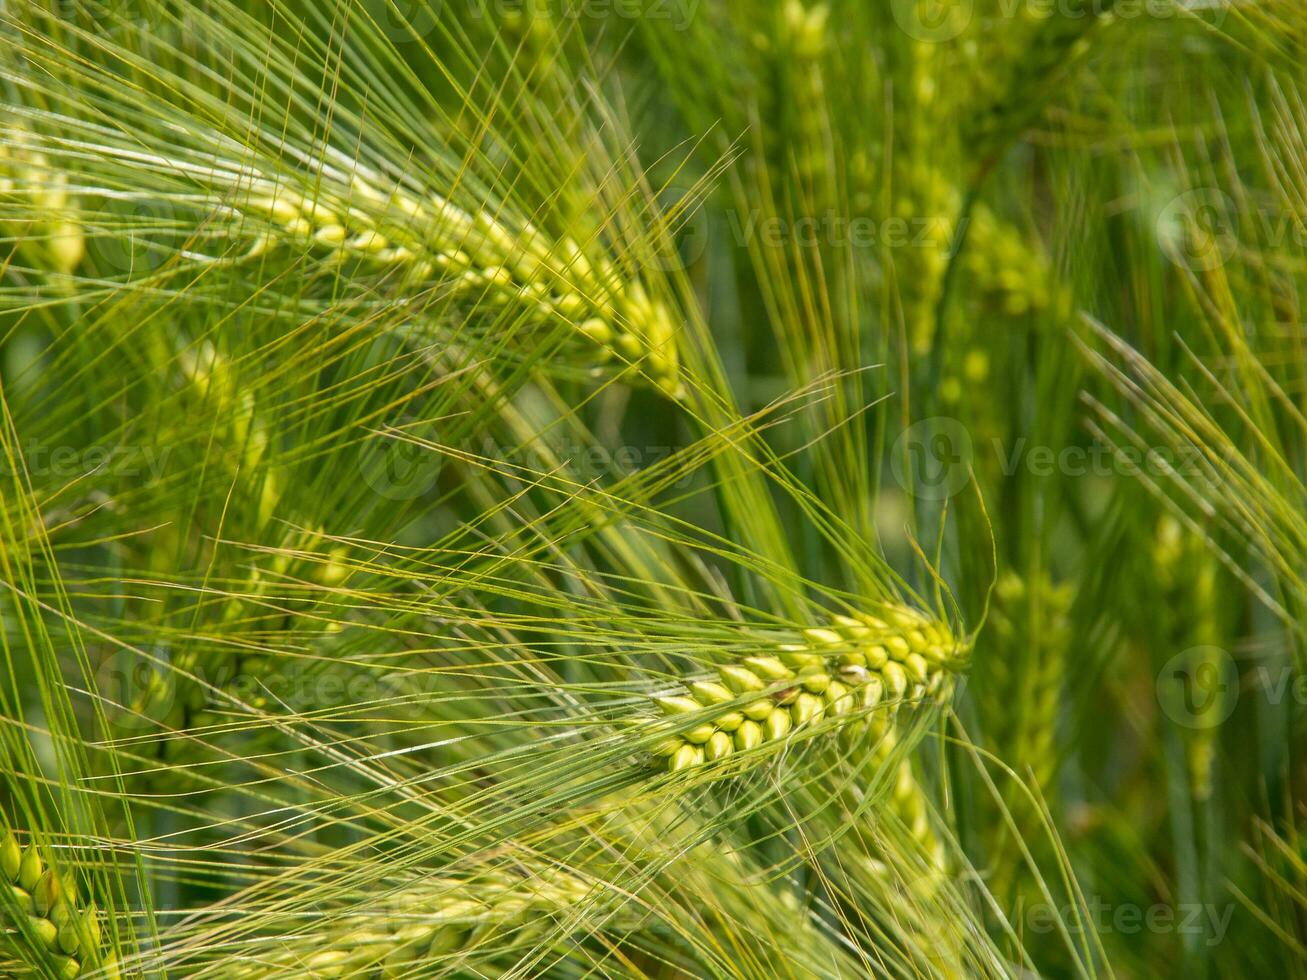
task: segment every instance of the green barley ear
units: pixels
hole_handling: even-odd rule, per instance
[[[972,113],[964,129],[963,144],[970,147],[977,164],[971,178],[971,187],[983,180],[1012,141],[1037,119],[1057,92],[1059,83],[1069,77],[1091,51],[1096,40],[1113,23],[1115,0],[1068,0],[1046,12],[1029,5],[1019,7],[1019,19],[1024,20],[1028,39],[1019,56],[1011,58],[1005,82],[997,87],[995,96]]]
[[[952,677],[967,664],[969,643],[954,636],[947,624],[933,621],[908,606],[887,606],[876,613],[835,616],[828,626],[807,628],[788,641],[780,640],[737,662],[718,667],[719,683],[706,680],[691,682],[682,694],[657,698],[656,703],[677,729],[657,745],[655,755],[674,773],[748,752],[763,745],[787,741],[827,720],[839,731],[859,731],[876,722],[876,709],[892,709],[909,701],[947,697]]]
[[[898,201],[901,213],[927,223],[922,247],[908,250],[903,271],[912,273],[909,311],[912,348],[921,355],[930,352],[934,340],[935,318],[948,264],[949,245],[965,224],[966,245],[958,256],[960,284],[988,316],[1046,316],[1060,324],[1070,317],[1074,302],[1065,284],[1060,281],[1047,257],[1012,224],[978,201],[964,214],[964,192],[937,170],[927,169],[909,178],[910,190]],[[956,378],[945,378],[943,384],[958,384]]]
[[[492,870],[462,877],[442,876],[395,885],[380,885],[358,911],[328,918],[318,930],[298,931],[277,943],[251,939],[244,964],[221,960],[211,968],[202,965],[189,976],[238,980],[301,976],[395,978],[414,975],[457,960],[466,970],[516,950],[529,949],[554,921],[613,905],[621,896],[601,884],[556,867],[540,865],[525,872]]]
[[[1012,316],[1048,314],[1054,321],[1065,322],[1071,316],[1073,301],[1066,286],[1056,275],[1047,257],[1021,235],[1016,227],[1004,221],[988,207],[978,203],[971,211],[967,245],[960,259],[969,285],[976,290],[987,311]]]
[[[325,255],[356,260],[383,272],[393,268],[412,291],[438,288],[473,302],[514,309],[525,325],[570,333],[597,366],[613,361],[640,373],[671,398],[683,397],[676,343],[677,328],[667,307],[650,297],[640,282],[626,279],[611,258],[596,257],[571,238],[553,239],[526,220],[515,221],[486,207],[469,211],[437,193],[418,194],[401,183],[383,186],[378,175],[354,173],[348,192],[312,194],[277,187],[268,181],[246,203],[242,213],[267,224],[244,257],[248,261],[273,248],[322,250]]]
[[[781,5],[781,23],[772,43],[777,47],[781,116],[777,130],[783,143],[779,149],[786,159],[780,160],[779,173],[793,170],[805,194],[827,198],[833,177],[827,164],[830,122],[828,114],[824,60],[830,44],[827,33],[830,9],[827,3],[806,5],[800,0],[786,0]]]
[[[47,964],[54,977],[75,978],[94,970],[97,976],[116,978],[119,974],[115,959],[103,948],[97,910],[93,902],[82,906],[70,880],[43,861],[34,842],[22,848],[11,828],[4,826],[0,846],[0,871],[6,892],[0,905],[9,921],[4,940],[9,943],[28,942],[38,944],[36,958]]]
[[[188,8],[184,17],[159,7],[157,23],[113,17],[114,30],[94,39],[100,56],[81,58],[82,29],[33,3],[22,3],[15,85],[2,100],[8,113],[31,122],[33,150],[41,155],[44,181],[15,183],[0,216],[30,225],[48,213],[43,189],[76,179],[79,214],[98,223],[93,242],[144,242],[153,259],[148,268],[92,267],[78,282],[84,295],[225,276],[284,298],[291,310],[339,304],[367,323],[378,304],[412,313],[408,335],[424,346],[508,358],[574,377],[622,375],[679,399],[684,394],[677,337],[682,322],[636,270],[631,244],[617,241],[618,215],[589,215],[589,222],[566,222],[566,200],[581,199],[593,210],[613,173],[600,160],[587,160],[585,179],[561,157],[515,175],[464,130],[467,113],[504,111],[516,126],[587,128],[582,135],[603,147],[603,109],[584,120],[568,107],[544,106],[524,78],[511,79],[511,91],[482,93],[474,81],[465,89],[452,73],[468,50],[428,66],[455,87],[449,105],[436,103],[432,92],[378,91],[389,103],[372,114],[344,99],[333,107],[334,132],[308,135],[299,128],[301,108],[322,98],[316,76],[365,72],[406,76],[411,72],[393,38],[366,17],[352,24],[340,56],[308,38],[298,50],[268,24],[230,5]],[[189,37],[198,29],[230,40],[231,101],[219,106],[195,63]],[[124,214],[108,214],[115,201],[131,204]],[[183,301],[204,290],[180,289]]]

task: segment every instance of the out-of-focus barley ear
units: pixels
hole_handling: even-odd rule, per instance
[[[1153,563],[1162,594],[1168,657],[1187,650],[1194,651],[1194,662],[1188,665],[1193,672],[1207,668],[1214,676],[1221,677],[1221,624],[1217,621],[1218,561],[1198,535],[1185,529],[1172,515],[1164,515],[1158,522],[1153,545]],[[1192,793],[1198,801],[1206,801],[1213,792],[1213,770],[1219,745],[1220,725],[1201,725],[1187,728],[1184,734],[1186,755]],[[1219,717],[1231,693],[1222,685],[1211,685],[1205,710]]]
[[[1055,584],[1045,576],[1030,578],[1008,571],[996,585],[988,632],[979,655],[984,658],[976,686],[983,725],[996,754],[1024,778],[1031,779],[1043,798],[1054,798],[1058,759],[1057,722],[1063,702],[1063,687],[1071,640],[1070,607],[1074,592],[1068,583]],[[1021,866],[1021,858],[1004,822],[997,822],[990,884],[991,891],[1002,899],[1009,899]],[[1038,837],[1040,817],[1024,792],[1018,791],[1005,798],[1012,819],[1024,839]]]
[[[52,167],[47,157],[33,146],[30,134],[21,128],[0,134],[0,234],[16,238],[22,252],[37,270],[53,274],[52,281],[63,287],[86,255],[86,236],[78,217],[79,202],[68,190],[69,174]],[[6,204],[21,203],[21,208],[13,211]]]
[[[268,561],[265,574],[258,566],[249,568],[239,595],[226,602],[224,616],[231,623],[246,614],[249,600],[269,594],[270,580],[290,576],[327,590],[339,584],[349,572],[343,564],[344,550],[338,546],[322,550],[323,528],[299,530],[292,523],[303,515],[291,513],[287,522],[273,521],[287,481],[273,448],[274,431],[253,392],[243,384],[233,364],[207,340],[178,357],[183,397],[199,406],[199,414],[216,419],[211,446],[215,456],[232,470],[226,480],[248,480],[258,503],[253,512],[256,525],[265,532],[264,543],[280,548]],[[128,707],[133,717],[157,723],[161,731],[181,731],[221,719],[208,709],[209,697],[204,684],[228,688],[237,677],[258,675],[265,669],[266,654],[232,651],[222,657],[190,645],[170,652],[168,665],[150,671]]]
[[[1091,51],[1095,38],[1114,22],[1115,0],[1068,0],[1047,12],[1030,5],[1020,7],[1019,16],[1027,22],[1026,41],[1020,53],[1008,59],[1008,76],[989,101],[970,115],[964,137],[978,163],[972,184],[982,179],[1008,145],[1041,114],[1048,102],[1057,92],[1059,81],[1067,77]]]
[[[958,257],[969,297],[980,303],[988,314],[1014,317],[1037,316],[1063,323],[1073,312],[1073,300],[1066,286],[1059,280],[1046,256],[1011,224],[982,203],[976,203],[965,217],[967,224],[966,246]],[[912,180],[914,190],[898,202],[901,217],[921,224],[919,246],[907,250],[904,260],[917,278],[911,285],[911,339],[915,352],[928,353],[934,337],[936,307],[962,208],[962,192],[941,174],[930,169]]]
[[[386,889],[376,912],[351,912],[329,920],[320,931],[297,932],[295,938],[275,945],[258,945],[241,966],[223,962],[216,972],[199,969],[194,976],[243,980],[270,977],[411,977],[453,957],[470,958],[480,947],[493,955],[534,941],[553,919],[574,914],[589,905],[601,906],[607,898],[617,898],[602,885],[555,867],[542,867],[527,875],[493,871],[463,878],[438,877]]]
[[[781,7],[782,25],[772,43],[777,46],[789,111],[783,116],[784,150],[793,156],[792,165],[808,199],[825,199],[833,175],[829,173],[828,160],[829,101],[825,89],[825,60],[828,44],[827,31],[830,9],[827,3],[818,3],[807,6],[800,0],[785,0]]]

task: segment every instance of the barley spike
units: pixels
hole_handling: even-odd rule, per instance
[[[909,698],[945,695],[950,674],[966,665],[968,646],[944,626],[903,605],[876,615],[835,616],[829,625],[802,630],[797,642],[777,642],[773,650],[718,667],[718,681],[697,680],[688,684],[683,693],[654,698],[666,716],[694,723],[660,742],[653,754],[669,771],[677,772],[787,738],[794,731],[815,726],[826,718],[840,721],[841,726],[868,725],[867,715],[881,704],[891,708]]]
[[[72,978],[82,975],[84,967],[91,967],[101,976],[113,978],[119,976],[115,958],[103,954],[97,908],[93,902],[81,907],[73,884],[42,859],[34,843],[22,848],[11,828],[3,827],[3,836],[0,840],[0,873],[8,893],[2,906],[6,918],[20,915],[23,920],[11,922],[7,935],[11,942],[24,938],[38,942],[53,968],[53,976]]]

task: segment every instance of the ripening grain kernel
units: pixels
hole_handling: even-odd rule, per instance
[[[888,661],[882,669],[882,674],[885,680],[885,686],[891,697],[896,700],[902,699],[908,688],[909,684],[908,677],[902,665],[893,661]]]
[[[774,657],[758,656],[745,657],[742,662],[750,669],[754,671],[760,676],[771,682],[785,680],[793,676],[793,672],[778,659]]]
[[[732,737],[723,731],[718,731],[708,740],[704,747],[705,758],[710,762],[730,755],[734,749],[734,743]]]
[[[809,647],[796,644],[786,644],[779,647],[777,656],[785,665],[795,670],[813,666],[820,666],[823,662],[821,655],[813,652]]]
[[[725,732],[734,732],[741,724],[744,720],[743,713],[736,711],[732,711],[714,720],[716,727]]]
[[[686,743],[670,758],[669,769],[674,772],[689,768],[701,764],[704,760],[704,752],[700,746]]]
[[[838,646],[844,644],[844,638],[836,631],[820,627],[803,629],[804,637],[815,645]]]
[[[814,694],[819,694],[826,690],[830,683],[831,679],[829,675],[823,672],[813,672],[800,674],[799,680],[802,686],[805,690]]]
[[[53,922],[40,916],[28,915],[28,925],[39,943],[45,947],[54,950],[57,944],[57,929]]]
[[[904,660],[912,651],[906,639],[901,636],[891,636],[884,641],[884,646],[892,660],[899,661]]]
[[[735,730],[734,739],[736,750],[744,751],[754,748],[761,744],[763,740],[763,730],[759,724],[751,720],[746,720]]]
[[[19,885],[30,893],[34,890],[41,878],[44,866],[34,846],[29,846],[24,852],[21,860],[18,881]]]
[[[690,697],[680,696],[669,696],[654,699],[664,714],[674,716],[696,712],[701,710],[701,706]]]
[[[735,700],[732,692],[722,685],[709,681],[696,681],[689,684],[689,689],[701,705],[718,704]]]
[[[731,665],[726,665],[717,669],[723,682],[729,689],[737,694],[744,694],[763,690],[767,686],[757,675],[746,669]]]
[[[684,741],[677,737],[670,737],[659,742],[650,750],[652,754],[658,757],[668,757],[675,754],[680,748]]]
[[[816,695],[804,692],[799,695],[790,709],[791,718],[796,726],[802,725],[820,718],[823,712],[823,702]]]
[[[20,865],[23,858],[22,850],[12,833],[6,833],[0,844],[0,871],[6,879],[12,881],[18,879]]]
[[[767,740],[778,740],[784,737],[793,728],[790,714],[786,710],[776,709],[769,714],[763,724],[764,733]]]
[[[708,741],[716,729],[714,725],[710,723],[705,723],[689,730],[683,736],[687,742],[697,744],[702,744]]]
[[[848,688],[838,681],[832,680],[824,694],[824,699],[828,707],[827,709],[832,715],[839,716],[846,714],[853,709],[853,700]]]

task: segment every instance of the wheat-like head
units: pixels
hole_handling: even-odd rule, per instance
[[[247,980],[270,977],[309,976],[319,978],[403,977],[482,952],[488,955],[502,955],[511,945],[527,944],[551,922],[602,900],[604,887],[555,867],[541,867],[526,875],[492,870],[464,878],[438,877],[407,884],[385,893],[375,913],[359,912],[329,920],[323,929],[287,937],[271,945],[254,947],[246,963],[234,969],[224,962],[220,973],[199,970],[197,976]]]
[[[118,977],[116,962],[103,949],[98,910],[94,903],[82,904],[71,879],[43,860],[34,842],[22,848],[12,830],[5,828],[0,839],[0,871],[7,893],[2,904],[6,912],[17,916],[11,923],[10,940],[30,942],[40,949],[55,977],[76,978],[89,968],[95,969],[100,977]]]
[[[933,622],[909,607],[899,606],[875,615],[836,616],[828,626],[808,628],[793,642],[777,642],[772,649],[718,668],[718,680],[693,680],[682,693],[655,698],[658,708],[676,722],[677,731],[659,744],[654,752],[673,773],[788,738],[796,730],[813,727],[826,718],[864,724],[877,706],[895,706],[907,700],[941,692],[950,674],[966,661],[966,648],[945,625]]]
[[[626,278],[610,259],[588,257],[581,245],[571,239],[553,240],[524,220],[513,224],[506,215],[496,216],[484,208],[472,213],[436,193],[422,197],[400,186],[385,191],[356,173],[352,177],[348,196],[302,193],[263,182],[259,191],[249,197],[242,212],[268,223],[244,257],[253,258],[274,247],[315,248],[343,259],[354,259],[381,269],[394,269],[411,289],[439,287],[449,293],[516,309],[528,322],[544,329],[560,327],[575,334],[597,366],[617,359],[674,398],[682,395],[674,322],[667,307],[650,297],[638,280]]]

